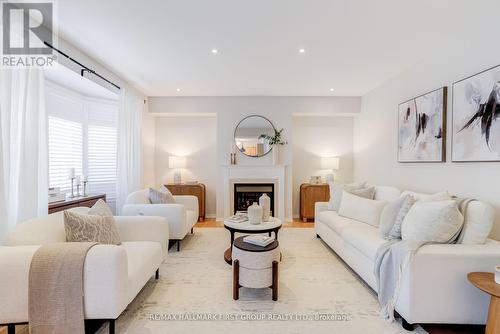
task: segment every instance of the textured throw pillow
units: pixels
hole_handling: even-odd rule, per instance
[[[348,192],[357,196],[369,199],[374,199],[375,191],[375,187],[371,186],[373,187],[369,187],[358,189],[350,189],[349,187],[345,187],[344,191]]]
[[[389,236],[389,234],[393,227],[396,220],[398,214],[405,201],[406,196],[398,199],[394,201],[389,202],[384,208],[381,214],[379,228],[380,233],[382,238],[387,239]]]
[[[109,216],[113,217],[113,213],[110,208],[104,200],[100,199],[90,208],[89,212],[88,210],[88,215],[94,215]]]
[[[330,199],[328,205],[329,210],[339,211],[340,205],[342,198],[342,193],[344,189],[352,191],[353,190],[365,188],[365,182],[358,183],[344,184],[336,184],[332,182],[329,182],[330,195]]]
[[[119,233],[113,217],[97,215],[92,215],[80,214],[68,211],[64,211],[64,225],[66,236],[66,242],[96,242],[104,244],[111,244],[120,245],[121,241]]]
[[[359,221],[373,226],[378,227],[381,213],[383,209],[387,202],[374,200],[361,197],[350,193],[344,190],[342,196],[342,201],[338,213],[341,216]]]
[[[411,208],[415,203],[416,201],[414,197],[409,195],[405,197],[402,205],[397,215],[392,228],[391,229],[387,238],[388,239],[390,240],[401,239],[401,227],[404,220],[404,219]]]
[[[447,243],[452,241],[456,238],[462,227],[464,218],[457,208],[456,202],[452,200],[446,201],[416,202],[412,207],[404,219],[401,230],[403,240],[417,241],[422,242],[428,242]]]
[[[164,204],[175,203],[175,201],[172,194],[166,187],[163,186],[158,190],[151,188],[149,188],[149,198],[152,204]]]

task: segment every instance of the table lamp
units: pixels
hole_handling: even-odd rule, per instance
[[[174,183],[176,184],[180,184],[181,182],[181,169],[185,168],[186,166],[186,157],[176,156],[170,156],[169,159],[169,168],[174,169],[175,169],[174,174]]]
[[[339,158],[337,157],[323,157],[321,160],[321,168],[325,170],[328,170],[329,172],[326,176],[326,182],[333,182],[334,178],[333,171],[339,169]]]

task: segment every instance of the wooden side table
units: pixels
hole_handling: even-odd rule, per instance
[[[50,203],[48,206],[48,212],[49,214],[65,210],[76,207],[91,207],[100,199],[106,200],[106,194],[91,194],[93,195],[75,197],[73,198],[68,197],[66,200],[57,202]]]
[[[482,272],[473,272],[468,274],[468,280],[476,287],[491,296],[490,302],[487,322],[485,334],[500,334],[500,284],[495,283],[494,277],[494,273]]]
[[[190,195],[198,197],[199,211],[199,221],[205,221],[205,206],[206,190],[205,185],[201,183],[191,184],[187,184],[181,183],[183,184],[165,184],[165,186],[171,191],[173,195]]]
[[[300,217],[305,223],[310,219],[314,219],[315,207],[315,202],[325,202],[329,201],[330,195],[329,188],[329,184],[317,184],[303,183],[300,187]]]

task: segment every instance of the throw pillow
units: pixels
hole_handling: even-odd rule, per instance
[[[416,201],[414,197],[409,195],[405,197],[404,196],[404,201],[397,215],[392,228],[389,233],[387,239],[392,240],[397,239],[401,239],[401,227],[404,220],[404,219],[409,211]]]
[[[113,213],[111,209],[104,200],[100,199],[90,208],[89,212],[88,210],[88,215],[94,215],[109,216],[113,217]]]
[[[344,190],[350,193],[358,196],[361,197],[369,199],[374,199],[375,191],[375,187],[371,186],[373,187],[369,187],[358,189],[350,189],[349,187],[345,187]]]
[[[438,201],[451,200],[452,198],[447,191],[443,191],[436,193],[432,194],[428,194],[420,193],[409,191],[404,191],[401,195],[402,197],[407,195],[411,195],[412,196],[418,201]]]
[[[172,194],[171,193],[166,187],[162,186],[163,187],[158,190],[151,188],[149,188],[149,198],[152,204],[164,204],[175,203],[175,201]]]
[[[492,230],[495,218],[494,215],[494,209],[486,203],[475,200],[472,200],[465,204],[461,204],[466,206],[464,209],[463,205],[461,211],[465,216],[464,219],[464,225],[457,241],[457,243],[466,244],[484,244]]]
[[[447,201],[419,202],[414,204],[406,216],[403,222],[401,231],[403,240],[426,242],[448,243],[455,240],[463,225],[464,218],[457,208],[456,202],[452,200]]]
[[[387,204],[384,208],[381,214],[379,228],[380,233],[383,239],[387,239],[389,236],[389,234],[393,227],[396,220],[398,214],[406,199],[406,196],[398,199]]]
[[[353,190],[356,189],[360,189],[364,188],[366,183],[364,182],[359,183],[343,184],[336,184],[332,182],[329,182],[330,195],[330,199],[328,205],[328,209],[331,210],[338,211],[340,207],[340,205],[342,198],[342,191],[345,189]]]
[[[111,244],[120,245],[121,243],[119,232],[113,217],[97,215],[92,215],[80,214],[68,211],[64,211],[64,225],[66,236],[66,242],[96,242],[104,244]]]
[[[344,190],[342,196],[342,201],[338,213],[341,216],[359,221],[373,226],[378,228],[381,213],[383,209],[387,202],[383,201],[374,200],[365,198],[352,194]]]

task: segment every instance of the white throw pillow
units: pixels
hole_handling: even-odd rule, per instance
[[[399,212],[404,204],[407,197],[402,197],[388,203],[384,208],[381,214],[379,226],[379,230],[381,235],[384,239],[388,238],[391,231],[396,221]]]
[[[448,200],[446,201],[434,201],[430,202],[422,201],[417,201],[411,208],[403,221],[401,230],[402,240],[406,240],[426,242],[446,243],[452,241],[456,238],[458,233],[461,229],[465,218],[460,213],[454,200]]]
[[[378,227],[380,220],[380,216],[382,211],[387,203],[386,201],[381,201],[363,198],[350,193],[344,190],[342,194],[342,199],[338,213],[341,216],[359,221],[373,226]]]
[[[441,201],[450,200],[453,198],[449,195],[448,191],[443,191],[436,193],[432,194],[416,193],[418,192],[409,191],[405,191],[401,194],[401,198],[407,195],[410,195],[418,201]]]
[[[464,226],[460,235],[456,243],[469,244],[484,244],[486,241],[493,227],[494,221],[494,209],[489,205],[480,201],[474,200],[467,204],[466,215],[464,222]]]
[[[342,192],[344,189],[355,190],[361,189],[365,187],[366,182],[362,182],[347,184],[339,184],[332,182],[328,182],[329,186],[330,194],[330,199],[328,205],[328,210],[338,211],[339,209],[342,198]]]

